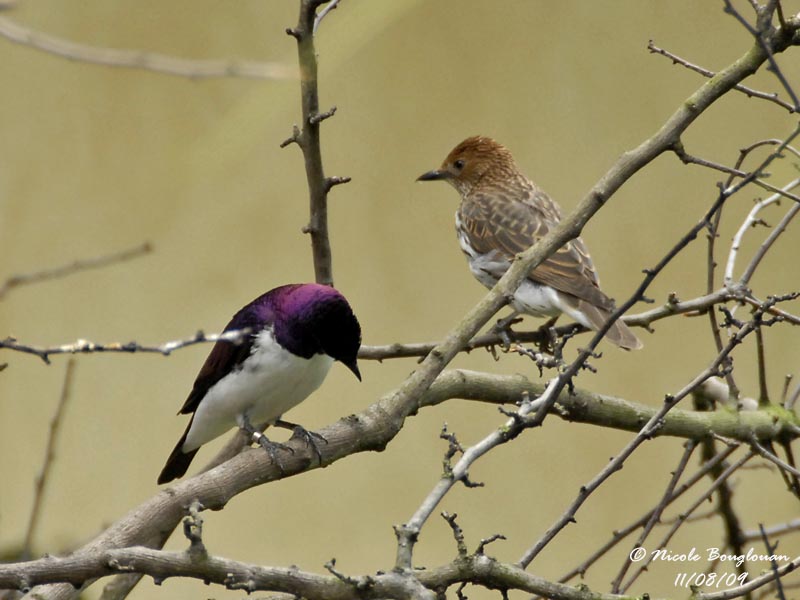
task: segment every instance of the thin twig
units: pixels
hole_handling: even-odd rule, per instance
[[[314,21],[313,28],[313,33],[316,34],[318,28],[321,22],[329,12],[337,8],[339,4],[340,0],[330,0],[327,5],[318,12]]]
[[[777,571],[778,567],[777,561],[774,554],[777,544],[774,547],[770,542],[763,525],[759,524],[759,527],[765,547],[767,555],[770,555],[770,568],[775,577],[775,584],[778,600],[786,600],[784,589],[780,578]]]
[[[765,38],[767,33],[772,33],[766,30],[771,29],[771,19],[772,15],[766,10],[759,14],[758,22],[758,29],[751,26],[741,14],[733,5],[731,0],[724,0],[725,8],[726,13],[733,15],[754,38],[766,54],[768,63],[767,70],[772,72],[781,84],[792,100],[794,113],[800,111],[800,101],[776,61],[771,45]],[[778,6],[774,2],[772,6]]]
[[[0,300],[12,289],[22,286],[53,279],[63,278],[78,272],[107,266],[140,257],[151,252],[153,248],[149,241],[134,247],[120,252],[93,258],[77,260],[65,265],[32,273],[15,275],[8,278],[0,287]]]
[[[796,518],[785,523],[769,526],[762,529],[768,536],[777,536],[788,533],[800,531],[800,518]],[[762,532],[761,527],[759,529],[747,530],[743,532],[744,538],[746,541],[750,541],[762,538]]]
[[[800,477],[800,470],[787,463],[768,450],[757,440],[753,438],[750,443],[756,453],[774,464],[787,473],[792,475],[795,477]]]
[[[226,59],[188,59],[135,49],[121,49],[103,48],[74,42],[29,29],[6,17],[0,17],[0,35],[12,42],[73,61],[115,67],[137,69],[193,79],[228,78],[243,78],[267,80],[284,80],[297,78],[297,71],[291,67],[277,63],[232,60]]]
[[[674,471],[661,498],[654,509],[651,512],[650,516],[637,539],[633,544],[633,548],[641,547],[657,523],[659,523],[661,516],[673,497],[675,488],[686,467],[691,456],[698,444],[693,440],[689,440],[684,445],[685,449],[679,461],[678,465]],[[620,593],[622,581],[632,563],[630,552],[626,557],[624,563],[611,585],[611,589],[612,593]],[[623,593],[633,582],[636,578],[632,578],[626,584]]]
[[[684,511],[681,513],[681,517],[689,516],[701,506],[706,503],[712,495],[729,477],[754,456],[754,452],[750,452],[724,469],[711,485],[708,490],[704,493]],[[664,536],[658,543],[656,547],[660,549],[666,548],[669,542],[682,524],[684,522],[680,519],[672,525]],[[637,570],[631,577],[625,588],[646,570],[648,566],[655,556],[652,552],[646,559],[637,564]]]
[[[645,525],[651,518],[655,512],[655,507],[625,527],[612,533],[612,538],[576,567],[560,578],[559,582],[564,583],[579,575],[583,576],[589,568],[635,530]],[[700,481],[713,467],[725,459],[737,449],[731,447],[727,447],[716,456],[707,462],[685,482],[678,487],[669,498],[667,504],[671,504]]]
[[[755,224],[760,223],[761,219],[757,216],[761,210],[770,205],[779,202],[781,195],[775,194],[759,202],[752,208],[734,236],[728,258],[724,278],[725,286],[733,285],[735,264],[739,249],[741,248],[742,240],[747,231],[753,228]],[[788,220],[786,216],[782,219],[783,227],[776,228],[779,232],[775,235],[763,251],[758,252],[740,280],[742,284],[747,284],[756,267],[777,236],[782,233],[789,221],[800,208],[800,204],[794,204],[787,213]],[[784,186],[781,190],[787,192],[800,185],[800,177]]]
[[[744,536],[740,519],[733,502],[733,487],[727,479],[722,479],[717,487],[716,495],[717,501],[715,508],[721,519],[724,527],[726,544],[737,555],[743,554]],[[716,452],[716,440],[708,439],[703,442],[702,450],[704,458],[711,456]],[[725,462],[721,462],[709,471],[709,476],[716,481],[724,474],[728,466]],[[744,575],[747,571],[746,563],[741,563],[736,566],[738,575]]]
[[[717,73],[692,63],[670,52],[655,45],[654,40],[650,40],[647,47],[650,52],[656,54],[663,56],[671,60],[674,64],[678,64],[687,68],[708,78],[714,77]],[[772,93],[762,92],[740,84],[733,87],[735,90],[745,94],[749,97],[753,97],[766,100],[774,103],[792,113],[798,111],[795,107],[779,98],[777,93]]]
[[[40,472],[35,481],[34,497],[22,550],[22,557],[24,561],[32,557],[33,543],[37,530],[48,480],[55,457],[55,450],[58,440],[58,435],[66,406],[69,401],[75,365],[75,359],[70,359],[67,363],[60,398],[50,424],[43,464]]]
[[[800,204],[794,203],[780,221],[777,226],[773,228],[769,235],[754,254],[751,260],[740,279],[740,283],[744,285],[748,284],[760,262],[774,243],[777,238],[785,231],[789,223],[800,211]],[[800,184],[800,179],[797,180]]]
[[[710,160],[696,157],[687,153],[681,144],[677,144],[674,148],[675,153],[684,164],[701,166],[722,172],[737,177],[744,177],[748,176],[748,172],[736,168],[732,168]],[[767,191],[789,199],[796,203],[800,203],[800,196],[783,191],[782,189],[769,183],[760,177],[752,179],[751,183]]]
[[[41,347],[20,343],[15,339],[10,337],[0,341],[0,349],[7,349],[37,356],[46,363],[50,365],[50,356],[61,354],[80,354],[104,352],[135,353],[155,353],[167,356],[176,350],[201,343],[215,343],[219,341],[228,341],[235,344],[240,342],[251,333],[249,327],[241,330],[226,331],[220,334],[207,334],[199,330],[192,338],[167,342],[160,345],[153,346],[143,345],[133,341],[126,343],[113,342],[108,344],[96,343],[87,340],[81,339],[71,343],[55,346]]]

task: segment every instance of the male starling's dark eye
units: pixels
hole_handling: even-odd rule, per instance
[[[464,166],[464,161],[460,159],[454,161],[453,165],[456,169],[461,170]]]

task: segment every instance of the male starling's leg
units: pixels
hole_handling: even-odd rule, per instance
[[[307,445],[311,447],[317,456],[319,462],[322,463],[322,455],[320,447],[317,442],[317,439],[326,444],[329,443],[325,437],[318,433],[309,431],[300,425],[279,419],[274,422],[274,426],[292,430],[293,432],[293,437],[298,437],[303,439]]]
[[[241,428],[250,435],[252,440],[258,443],[267,453],[272,461],[278,468],[282,476],[285,472],[282,463],[277,455],[277,449],[288,451],[294,453],[293,449],[286,445],[271,441],[260,431],[251,424],[248,417],[246,415],[242,417]]]
[[[513,311],[510,315],[503,319],[499,319],[490,331],[490,332],[499,336],[503,344],[505,350],[508,351],[512,341],[510,336],[513,332],[510,326],[523,320],[518,316],[519,312]]]

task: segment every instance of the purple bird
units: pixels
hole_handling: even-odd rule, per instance
[[[158,479],[161,485],[184,475],[199,447],[236,426],[258,437],[258,432],[253,425],[284,423],[279,420],[283,413],[300,403],[321,385],[334,361],[339,360],[361,380],[356,357],[361,343],[360,325],[345,297],[332,287],[310,283],[279,286],[258,297],[235,314],[224,331],[248,329],[248,333],[241,342],[217,341],[198,375],[192,390],[178,414],[193,414],[186,430],[169,457]],[[257,439],[272,455],[274,451],[264,436]],[[312,444],[311,435],[298,428]]]

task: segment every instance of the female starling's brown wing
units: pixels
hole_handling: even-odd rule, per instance
[[[479,263],[480,269],[490,271],[493,278],[497,279],[510,267],[513,257],[544,237],[560,220],[560,212],[557,206],[543,191],[531,186],[524,201],[514,199],[497,190],[487,193],[478,192],[463,200],[459,210],[460,225],[474,253],[481,256]],[[581,316],[580,321],[596,330],[603,326],[614,309],[614,302],[600,290],[598,277],[585,245],[580,238],[575,238],[560,248],[531,272],[527,277],[532,281],[549,286],[562,293],[562,300],[574,309],[573,317]],[[643,345],[623,321],[617,320],[605,334],[608,340],[625,349],[638,349]]]
[[[478,253],[506,259],[509,264],[515,255],[526,250],[546,235],[557,224],[560,214],[557,205],[541,190],[532,187],[524,201],[513,198],[499,191],[473,193],[468,200],[464,200],[459,210],[461,224],[474,250]],[[589,254],[582,240],[578,238],[568,242],[534,269],[528,276],[531,280],[551,287],[608,311],[613,309],[613,302],[599,289],[599,281]]]

